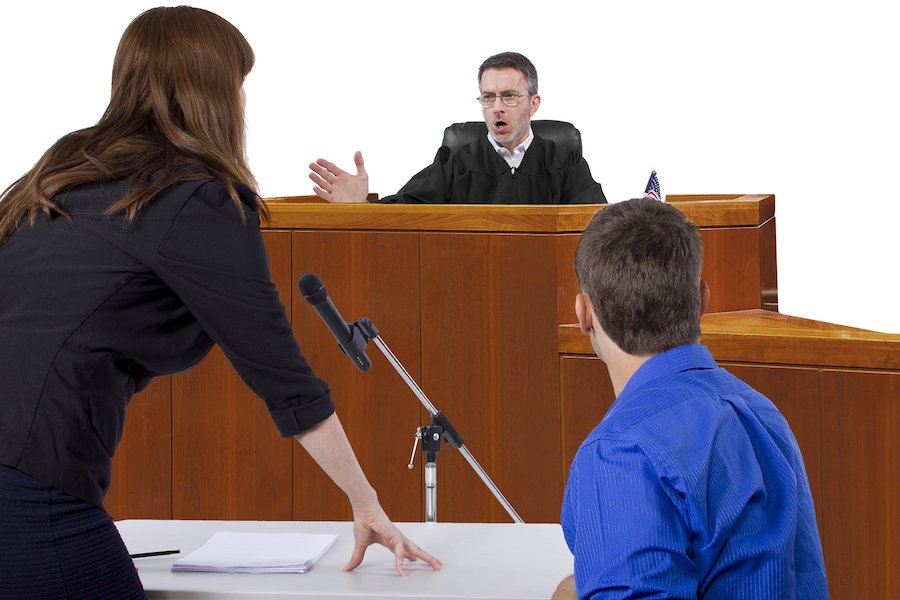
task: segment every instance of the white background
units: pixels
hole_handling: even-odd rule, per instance
[[[508,49],[525,53],[538,67],[542,105],[536,117],[572,121],[582,132],[586,157],[611,202],[641,194],[651,169],[658,171],[663,193],[775,193],[777,198],[778,280],[781,313],[900,334],[897,167],[900,38],[897,3],[860,0],[852,3],[771,1],[598,2],[557,0],[498,2],[351,1],[307,2],[213,0],[194,4],[219,13],[240,28],[256,51],[257,65],[246,81],[249,158],[264,197],[311,194],[307,163],[322,156],[350,169],[354,150],[363,150],[373,191],[388,196],[433,158],[446,124],[481,119],[475,70],[485,56]],[[5,187],[32,166],[43,151],[63,134],[95,123],[107,105],[112,58],[120,35],[130,21],[153,1],[3,2],[0,6],[0,53],[3,87],[0,96],[0,186]]]

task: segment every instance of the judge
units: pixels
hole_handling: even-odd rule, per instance
[[[459,148],[451,149],[445,145],[439,148],[432,164],[418,173],[397,194],[380,199],[381,203],[526,204],[585,204],[606,202],[601,186],[594,180],[580,151],[534,135],[530,120],[540,106],[536,69],[529,59],[516,52],[505,52],[490,57],[483,62],[478,71],[479,89],[478,101],[481,105],[488,132],[486,136]],[[330,202],[365,202],[368,194],[368,177],[361,152],[356,152],[354,158],[356,169],[355,176],[323,158],[310,165],[315,194]]]

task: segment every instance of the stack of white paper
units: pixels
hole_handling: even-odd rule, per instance
[[[334,543],[336,536],[331,534],[217,532],[203,546],[175,562],[171,569],[175,571],[233,572],[244,573],[303,573],[310,569]]]

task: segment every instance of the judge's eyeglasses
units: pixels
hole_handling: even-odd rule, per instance
[[[492,107],[495,103],[496,99],[499,98],[506,107],[516,107],[521,101],[521,99],[529,96],[529,94],[505,93],[498,95],[490,93],[484,93],[476,98],[483,107]]]

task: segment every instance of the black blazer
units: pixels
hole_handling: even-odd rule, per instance
[[[264,400],[279,431],[285,436],[295,435],[328,417],[334,410],[328,386],[312,372],[301,354],[270,275],[257,216],[249,188],[239,187],[247,217],[244,223],[221,182],[207,180],[182,183],[166,190],[146,206],[132,227],[126,227],[121,217],[107,218],[101,213],[127,191],[123,182],[83,186],[58,195],[55,199],[72,217],[39,218],[33,228],[25,222],[0,250],[0,464],[9,465],[88,502],[100,505],[110,482],[111,458],[122,434],[126,406],[133,393],[144,388],[155,375],[176,373],[196,365],[216,342],[249,387]]]

